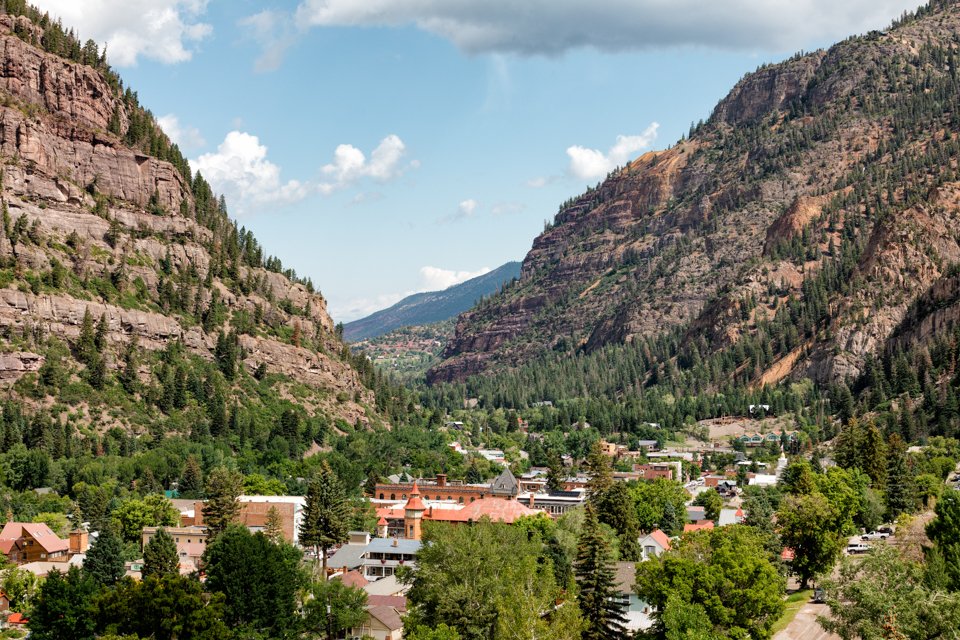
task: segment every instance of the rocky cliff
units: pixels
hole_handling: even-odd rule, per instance
[[[201,177],[191,176],[185,163],[130,91],[124,92],[112,72],[47,51],[50,34],[24,17],[0,15],[0,176],[2,183],[3,220],[0,242],[0,379],[10,384],[42,368],[51,337],[71,346],[79,335],[85,314],[104,321],[107,367],[117,371],[124,365],[121,355],[134,336],[145,355],[181,342],[189,354],[212,361],[220,335],[234,336],[247,371],[279,375],[278,392],[289,397],[297,384],[312,389],[298,394],[309,413],[352,424],[369,423],[374,397],[352,365],[327,313],[324,297],[263,256],[253,237],[232,223]],[[140,370],[145,396],[155,380],[145,363]],[[82,377],[82,367],[71,375]]]
[[[606,345],[671,339],[674,355],[696,345],[697,358],[726,353],[744,359],[744,341],[759,345],[760,354],[731,367],[732,375],[746,382],[775,382],[787,376],[834,380],[858,376],[867,356],[946,323],[944,309],[925,319],[930,329],[917,329],[919,300],[932,297],[960,259],[958,240],[960,131],[957,43],[960,39],[960,5],[939,0],[896,23],[890,30],[852,38],[830,48],[764,67],[742,79],[716,107],[710,119],[670,149],[641,156],[586,193],[564,205],[524,259],[520,282],[488,303],[462,315],[442,361],[428,376],[431,381],[451,381],[515,366],[548,353],[589,352]]]

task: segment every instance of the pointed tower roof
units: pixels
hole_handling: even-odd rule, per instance
[[[517,495],[519,491],[519,484],[509,467],[505,467],[502,473],[495,479],[491,485],[491,490],[494,495],[500,495],[512,497]]]
[[[406,511],[425,511],[426,507],[420,497],[420,493],[416,481],[414,484],[405,508]]]
[[[388,521],[386,520],[384,516],[381,515],[380,519],[378,520],[377,525],[380,526],[388,525]]]

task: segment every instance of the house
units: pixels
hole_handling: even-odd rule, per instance
[[[722,508],[717,523],[718,526],[725,526],[735,524],[741,524],[745,517],[743,510],[739,508],[735,509],[731,508]]]
[[[363,565],[362,569],[363,577],[369,581],[374,581],[384,577],[393,576],[398,566],[415,566],[416,555],[422,545],[419,539],[375,538],[367,546],[363,555]]]
[[[748,474],[748,486],[773,486],[777,484],[778,478],[776,475],[768,474]]]
[[[265,530],[270,509],[276,509],[280,516],[281,522],[281,528],[285,540],[293,544],[298,544],[299,530],[306,502],[306,498],[302,496],[274,496],[242,495],[237,498],[240,505],[238,521],[253,532]],[[181,505],[181,526],[204,526],[203,511],[205,501],[193,501],[192,508],[185,509]]]
[[[517,502],[525,504],[530,508],[545,512],[553,518],[557,518],[572,509],[583,506],[586,501],[586,491],[583,487],[572,491],[542,492],[526,492],[517,496]]]
[[[699,531],[704,530],[710,530],[716,528],[713,521],[706,520],[701,522],[693,523],[688,523],[684,525],[683,533],[685,534]]]
[[[9,629],[26,629],[30,620],[22,614],[17,612],[16,612],[9,615],[6,619],[6,627]]]
[[[66,562],[70,556],[70,544],[68,540],[61,539],[52,531],[48,525],[41,523],[29,523],[7,522],[0,532],[0,549],[5,547],[17,557],[8,556],[12,562],[20,564],[28,562],[45,561]]]
[[[414,485],[421,491],[423,499],[429,499],[454,501],[460,504],[467,504],[478,500],[494,498],[499,499],[516,497],[519,492],[519,484],[509,469],[505,469],[491,484],[467,484],[460,482],[448,481],[446,474],[437,474],[434,479],[380,483],[376,484],[373,497],[378,500],[405,501],[411,493]]]
[[[370,598],[382,596],[398,596],[402,595],[408,591],[411,586],[399,582],[394,574],[372,582],[362,588],[368,595],[368,602],[370,602]]]
[[[334,579],[338,579],[346,586],[353,588],[361,589],[370,583],[364,578],[361,572],[355,570],[351,570],[332,578]]]
[[[670,543],[669,538],[661,529],[656,529],[645,536],[641,536],[638,541],[642,554],[643,561],[658,556],[670,549]]]
[[[694,523],[706,520],[705,507],[693,505],[688,505],[686,508],[686,512],[687,520]]]
[[[367,618],[361,626],[351,630],[351,637],[363,638],[368,637],[377,640],[401,640],[403,629],[402,615],[406,610],[401,611],[392,606],[382,605],[370,605],[366,606]]]
[[[327,565],[329,570],[346,572],[359,569],[363,566],[363,555],[371,539],[369,534],[365,532],[350,532],[348,542],[335,551],[328,559]]]
[[[638,597],[634,592],[633,588],[636,578],[636,565],[632,562],[616,562],[615,582],[617,594],[617,599],[626,618],[625,628],[632,633],[649,629],[653,625],[652,612],[652,607]]]

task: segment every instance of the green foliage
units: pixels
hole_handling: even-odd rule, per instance
[[[98,637],[108,634],[124,635],[161,640],[176,640],[180,638],[194,638],[198,640],[216,640],[232,638],[233,634],[222,620],[225,609],[222,595],[205,593],[198,579],[173,574],[145,576],[142,582],[125,580],[112,589],[101,592],[94,600],[98,623]]]
[[[723,501],[716,489],[711,488],[699,493],[692,503],[695,505],[704,507],[705,518],[716,523],[719,519],[720,513],[723,506]]]
[[[954,591],[960,591],[960,491],[952,490],[946,490],[934,509],[936,517],[926,526],[926,534],[934,544],[937,551],[942,558],[948,585]]]
[[[923,566],[903,556],[897,549],[885,546],[860,559],[848,558],[842,563],[838,576],[823,582],[830,611],[830,617],[823,616],[817,620],[824,628],[845,638],[944,638],[953,636],[960,627],[960,593],[948,593],[925,584]]]
[[[238,499],[242,491],[243,476],[236,471],[220,466],[211,471],[206,482],[206,502],[203,508],[204,525],[208,528],[210,541],[215,538],[237,520],[240,510]]]
[[[230,626],[266,630],[275,637],[292,630],[296,624],[296,595],[304,583],[304,576],[300,566],[301,552],[287,544],[275,545],[261,533],[252,534],[246,527],[234,525],[229,527],[208,546],[204,556],[207,576],[206,586],[209,591],[223,594],[225,600],[224,621]]]
[[[586,517],[579,542],[575,567],[578,590],[578,602],[584,621],[584,628],[582,636],[585,640],[613,640],[625,638],[627,634],[624,625],[627,621],[618,596],[615,580],[615,571],[610,549],[600,530],[599,522],[592,506],[588,504],[586,511]]]
[[[412,585],[408,594],[410,609],[404,621],[405,629],[413,631],[423,627],[436,630],[443,624],[456,631],[460,638],[480,640],[539,637],[540,632],[552,638],[576,638],[579,631],[576,605],[568,600],[560,610],[569,609],[561,616],[544,618],[542,614],[551,609],[560,593],[555,583],[550,562],[543,559],[544,546],[541,541],[529,538],[526,531],[507,525],[482,520],[470,527],[452,526],[441,523],[425,523],[422,549],[418,553],[417,566],[403,578]],[[516,626],[508,630],[498,624],[502,616],[509,616]]]
[[[799,576],[802,586],[805,586],[811,577],[827,572],[835,563],[845,544],[845,537],[836,525],[837,518],[842,515],[821,493],[812,493],[807,495],[788,496],[784,499],[777,514],[777,520],[780,536],[784,545],[794,551],[794,558],[790,564],[792,570]]]
[[[162,526],[144,547],[143,552],[143,566],[141,571],[143,579],[153,576],[161,579],[168,575],[179,575],[179,555],[173,538]]]
[[[341,637],[346,631],[360,626],[367,620],[367,595],[364,590],[347,586],[339,579],[317,581],[310,585],[309,594],[304,606],[304,629],[316,635],[326,634],[328,630],[336,637]],[[329,617],[326,610],[329,604],[330,610]]]
[[[137,542],[141,540],[143,527],[179,526],[180,513],[164,495],[152,494],[146,496],[142,499],[131,498],[123,502],[115,508],[112,513],[113,524],[125,542]]]
[[[647,533],[659,527],[668,535],[676,535],[683,529],[685,510],[685,506],[689,496],[679,482],[661,478],[651,482],[641,482],[630,487],[638,517],[641,530]]]
[[[762,538],[747,526],[731,525],[686,536],[672,549],[658,558],[637,564],[637,592],[644,601],[655,607],[656,635],[663,638],[770,638],[771,627],[783,610],[784,579],[779,574],[764,547]]]
[[[100,530],[98,535],[87,551],[83,564],[83,573],[87,575],[97,584],[101,586],[109,586],[114,584],[124,576],[125,568],[122,551],[122,543],[121,539],[111,526]]]
[[[49,573],[42,585],[31,609],[29,626],[32,638],[39,640],[93,640],[95,624],[91,609],[92,599],[98,589],[98,583],[86,570],[82,571],[75,566],[69,568],[65,574],[55,569]]]
[[[326,575],[327,557],[330,548],[347,540],[349,529],[351,512],[341,482],[327,464],[323,463],[310,483],[306,495],[306,501],[300,526],[299,539],[301,545],[315,548],[323,553],[323,575]]]

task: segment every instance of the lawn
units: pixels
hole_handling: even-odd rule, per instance
[[[813,595],[813,590],[809,589],[796,592],[787,597],[785,603],[785,609],[783,614],[773,625],[771,631],[771,636],[786,628],[803,606],[810,601]]]

